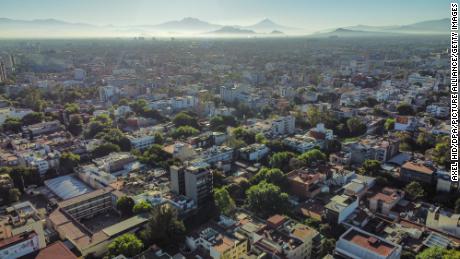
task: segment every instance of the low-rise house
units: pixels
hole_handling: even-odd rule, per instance
[[[311,171],[304,169],[299,169],[289,172],[287,175],[288,182],[290,187],[289,190],[295,195],[302,199],[306,199],[314,197],[321,192],[326,175],[321,173],[317,171]]]
[[[418,123],[416,117],[410,116],[396,116],[395,121],[394,130],[399,131],[414,131],[416,128]]]
[[[333,197],[329,203],[325,205],[325,214],[328,221],[332,224],[340,224],[350,216],[358,207],[359,203],[359,199],[355,196],[350,196],[343,194],[341,195],[337,195]]]
[[[404,191],[392,188],[386,187],[380,192],[377,192],[372,196],[368,198],[369,203],[369,207],[371,211],[383,214],[387,216],[393,217],[397,217],[399,215],[391,215],[391,210],[403,199],[405,194]]]
[[[128,165],[136,161],[136,159],[133,155],[128,152],[113,152],[108,155],[100,158],[94,159],[93,161],[97,166],[98,167],[109,173],[115,173],[126,169]]]
[[[22,130],[23,131],[25,135],[30,136],[28,137],[33,138],[40,135],[49,134],[62,130],[63,128],[60,122],[56,120],[53,121],[45,122],[38,123],[27,126],[24,126]]]
[[[399,244],[394,244],[388,241],[377,236],[355,227],[351,227],[337,240],[336,244],[335,253],[341,257],[357,259],[365,258],[374,259],[397,259],[401,257],[402,248]]]
[[[455,236],[460,238],[460,214],[437,207],[432,206],[428,210],[426,218],[426,226],[432,228],[437,229]]]
[[[432,168],[424,164],[410,161],[408,161],[401,166],[400,173],[400,178],[401,180],[406,182],[417,181],[430,184],[433,183],[435,170]]]

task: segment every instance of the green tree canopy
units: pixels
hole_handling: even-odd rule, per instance
[[[215,188],[214,191],[214,200],[216,205],[219,209],[221,213],[225,215],[230,216],[236,207],[234,200],[233,200],[229,194],[229,193],[225,187],[221,187],[223,188]]]
[[[152,208],[151,204],[149,202],[145,201],[141,201],[133,206],[133,213],[136,214],[147,212],[149,212]]]
[[[250,209],[260,216],[265,217],[279,213],[281,214],[285,213],[288,209],[289,202],[288,199],[288,194],[281,192],[281,189],[277,186],[273,184],[263,181],[258,184],[251,186],[246,192],[246,201]]]
[[[14,133],[18,133],[20,132],[22,127],[22,123],[20,119],[8,117],[4,122],[2,126],[3,131],[7,132],[9,131]]]
[[[164,205],[160,206],[156,206],[151,212],[150,219],[148,223],[140,235],[142,240],[148,245],[155,244],[161,247],[166,247],[170,245],[175,244],[182,242],[185,237],[185,227],[182,221],[178,219],[176,211],[168,205]]]
[[[133,199],[131,197],[127,196],[122,196],[122,197],[118,199],[116,204],[117,210],[119,210],[123,216],[128,216],[132,215],[133,209],[135,203]]]
[[[279,152],[275,153],[270,157],[269,162],[272,167],[281,169],[285,172],[289,171],[289,162],[291,158],[295,157],[295,154],[291,152],[283,151],[284,152]]]
[[[425,192],[422,185],[418,182],[412,181],[414,182],[410,182],[405,188],[405,192],[415,199],[422,198],[425,194]]]
[[[414,109],[413,109],[412,105],[411,105],[407,103],[400,103],[396,108],[397,110],[399,115],[414,115],[415,113]]]
[[[78,164],[80,160],[80,156],[76,154],[69,152],[65,152],[61,154],[59,166],[64,173],[72,173],[74,169]]]
[[[326,161],[327,157],[324,153],[317,149],[312,149],[298,156],[297,159],[298,159],[303,162],[308,166],[310,166],[314,164],[315,163],[321,163],[325,161]]]
[[[198,135],[200,131],[197,129],[193,127],[189,126],[181,126],[177,128],[176,128],[172,134],[172,137],[177,138],[186,138],[192,136]]]
[[[97,158],[105,156],[113,152],[119,152],[120,150],[119,146],[116,145],[111,143],[104,143],[96,147],[92,152],[92,156],[93,158]]]
[[[26,115],[22,118],[22,124],[25,125],[30,125],[42,122],[43,121],[45,117],[43,113],[41,112],[33,112]]]
[[[282,190],[286,190],[288,185],[287,178],[286,176],[280,169],[276,168],[272,168],[270,169],[265,167],[261,169],[260,169],[256,175],[252,178],[251,178],[250,182],[252,185],[257,184],[263,181],[274,184],[281,188]]]
[[[432,247],[424,250],[415,257],[418,259],[459,259],[460,257],[460,251],[456,251],[451,249],[447,249],[439,247]]]
[[[127,257],[132,257],[142,252],[142,250],[144,246],[141,240],[137,238],[134,234],[130,233],[128,233],[120,236],[114,239],[108,246],[108,251],[109,255],[111,258],[117,256],[121,254]]]

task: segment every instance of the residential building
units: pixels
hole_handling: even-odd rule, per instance
[[[289,190],[295,195],[302,199],[306,199],[314,197],[321,192],[326,175],[316,171],[304,169],[298,169],[290,172],[287,175],[288,182],[290,187]]]
[[[341,195],[337,195],[333,197],[329,203],[325,205],[325,214],[328,221],[332,224],[340,224],[350,216],[358,207],[359,203],[359,199],[354,196],[350,196],[343,194]]]
[[[426,107],[426,112],[430,114],[432,116],[438,118],[445,118],[449,116],[450,111],[450,107],[446,104],[434,103],[435,104],[431,104]]]
[[[393,188],[385,187],[381,192],[377,192],[372,196],[368,198],[369,202],[369,207],[371,211],[383,214],[389,216],[398,217],[397,212],[394,216],[391,211],[404,197],[404,191]]]
[[[124,170],[130,164],[136,161],[136,159],[131,153],[127,152],[113,152],[108,155],[100,158],[94,159],[93,161],[97,166],[98,167],[105,171],[109,173],[113,173]]]
[[[435,170],[432,168],[424,164],[411,161],[408,161],[401,166],[400,173],[400,178],[401,180],[406,182],[417,181],[430,184],[433,183]]]
[[[184,166],[180,167],[176,166],[170,166],[170,179],[171,189],[174,193],[186,196],[190,198],[199,206],[210,198],[212,194],[213,184],[212,173],[204,164],[201,166]]]
[[[390,242],[377,236],[354,227],[351,227],[340,237],[336,243],[335,253],[339,256],[346,258],[359,259],[365,258],[368,259],[396,259],[400,258],[402,250],[401,246]]]
[[[25,232],[0,241],[0,258],[9,259],[15,259],[30,254],[39,250],[40,249],[39,242],[38,234],[33,231],[28,231],[30,232]]]
[[[243,147],[238,150],[239,152],[239,156],[243,159],[249,161],[258,161],[264,157],[269,153],[269,148],[264,144],[255,143],[244,147]]]
[[[418,123],[416,117],[410,116],[396,116],[395,121],[394,130],[399,131],[414,131],[416,128]]]
[[[450,234],[459,238],[460,238],[460,214],[440,208],[440,207],[431,206],[428,210],[426,218],[426,227],[437,229]]]

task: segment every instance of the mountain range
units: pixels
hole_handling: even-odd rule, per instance
[[[242,35],[279,36],[293,35],[300,36],[306,36],[308,29],[295,28],[281,25],[269,19],[264,19],[257,23],[248,26],[215,24],[195,18],[187,17],[180,20],[170,21],[159,24],[151,25],[147,24],[141,25],[120,26],[108,25],[102,26],[83,23],[74,23],[53,19],[19,20],[4,18],[0,18],[0,38],[25,38],[48,37],[115,37],[124,36],[128,37],[137,36],[192,36],[227,35],[244,36]],[[450,28],[450,20],[446,17],[445,19],[426,21],[406,25],[384,26],[378,26],[360,25],[336,28],[311,35],[315,37],[334,36],[379,35],[410,34],[445,34],[449,32]]]

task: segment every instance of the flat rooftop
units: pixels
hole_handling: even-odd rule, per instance
[[[396,246],[382,239],[367,233],[363,231],[359,231],[352,227],[349,231],[344,234],[341,238],[350,242],[365,249],[373,252],[382,256],[387,257],[397,249]]]
[[[58,177],[45,181],[45,185],[56,195],[63,200],[65,200],[91,192],[93,189],[78,179],[70,175],[66,175],[64,176]]]

